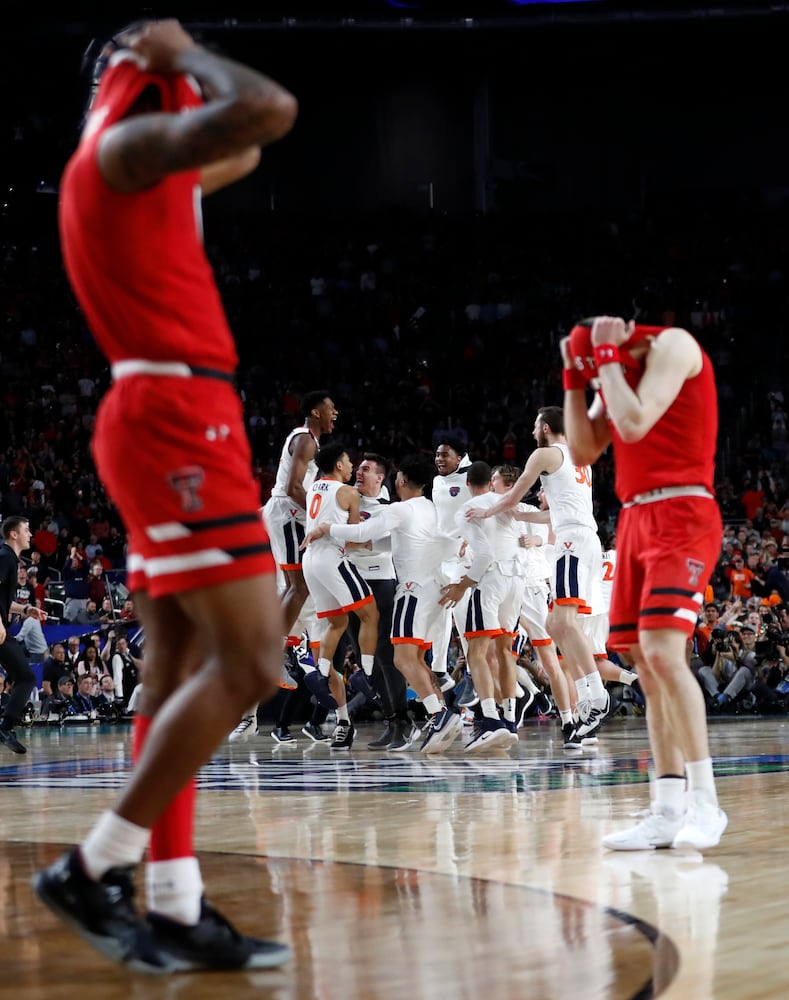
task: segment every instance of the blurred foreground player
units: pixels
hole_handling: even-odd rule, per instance
[[[42,900],[103,954],[143,971],[261,968],[281,964],[291,955],[287,946],[241,935],[205,901],[192,836],[196,774],[251,703],[276,693],[281,663],[282,620],[268,538],[262,523],[239,399],[232,380],[238,357],[202,240],[200,197],[248,174],[260,161],[260,148],[286,135],[294,121],[298,104],[286,90],[258,72],[205,50],[174,20],[140,22],[123,30],[102,49],[93,74],[96,88],[78,147],[66,167],[61,184],[59,219],[62,249],[68,277],[95,339],[111,365],[113,385],[101,403],[92,448],[98,471],[129,532],[128,580],[146,634],[145,683],[134,731],[135,769],[112,811],[104,812],[83,843],[35,878],[34,887]],[[137,916],[133,898],[133,870],[150,842],[146,917]]]
[[[598,317],[591,323],[577,326],[563,343],[566,437],[576,463],[593,463],[613,441],[616,493],[623,506],[617,522],[617,569],[610,611],[609,648],[631,654],[647,703],[647,723],[654,764],[652,804],[648,815],[633,827],[605,836],[602,844],[610,850],[637,850],[670,847],[711,848],[718,844],[727,824],[726,814],[719,808],[709,748],[705,708],[701,688],[689,668],[685,651],[703,600],[704,589],[719,556],[722,522],[713,487],[717,428],[717,395],[711,361],[688,331],[678,328],[639,327],[615,317]],[[599,391],[587,409],[587,379],[596,379]]]

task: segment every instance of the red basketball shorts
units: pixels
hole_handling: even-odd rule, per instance
[[[92,448],[97,471],[124,522],[128,534],[127,569],[129,590],[145,590],[152,598],[276,571],[261,516],[259,489],[251,473],[251,455],[238,395],[231,383],[204,377],[183,378],[146,375],[136,375],[115,381],[99,407]]]
[[[610,612],[609,649],[624,650],[637,643],[640,631],[668,628],[680,630],[690,636],[695,628],[706,585],[719,558],[722,538],[722,522],[717,502],[710,497],[676,497],[621,509],[617,525],[617,565]]]

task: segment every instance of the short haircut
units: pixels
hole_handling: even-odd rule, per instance
[[[327,390],[315,390],[307,393],[302,397],[301,404],[301,412],[304,417],[308,417],[313,409],[320,406],[326,399],[331,397],[331,393]]]
[[[20,526],[28,524],[29,520],[27,517],[20,515],[10,515],[1,522],[0,526],[0,530],[3,540],[7,540],[11,532],[19,529]]]
[[[515,466],[507,464],[493,466],[491,471],[491,475],[497,472],[505,484],[512,487],[520,476],[521,470]]]
[[[472,486],[479,487],[489,485],[492,471],[490,466],[486,461],[478,460],[471,463],[468,469],[466,479],[468,484]]]
[[[415,487],[424,489],[432,480],[435,473],[435,468],[433,464],[419,454],[411,454],[404,457],[398,465],[398,470],[405,480]]]
[[[538,411],[538,416],[541,423],[547,424],[553,434],[564,434],[564,419],[563,408],[556,406],[543,406]]]
[[[386,477],[389,473],[390,469],[390,463],[385,457],[377,453],[371,452],[364,452],[362,458],[363,461],[368,461],[374,463],[379,467],[379,471]]]
[[[440,437],[436,445],[436,450],[442,445],[446,445],[456,453],[461,459],[466,453],[466,447],[463,441],[457,436],[450,434],[446,434]]]
[[[316,454],[315,459],[319,473],[326,474],[333,472],[336,465],[344,453],[347,454],[347,446],[341,442],[330,442],[319,449]]]

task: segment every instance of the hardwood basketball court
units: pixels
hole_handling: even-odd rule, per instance
[[[702,855],[691,852],[611,853],[600,848],[601,835],[629,823],[647,804],[649,757],[644,719],[612,719],[595,750],[569,754],[561,748],[555,721],[529,721],[513,751],[464,754],[460,739],[441,757],[367,751],[380,726],[361,725],[351,753],[332,752],[300,735],[295,746],[274,744],[265,728],[247,744],[223,746],[200,774],[197,844],[208,895],[242,930],[290,942],[295,960],[277,971],[262,973],[210,973],[157,977],[130,973],[95,953],[40,904],[29,887],[32,875],[82,836],[98,813],[112,803],[129,767],[130,727],[105,725],[25,730],[26,757],[0,756],[0,930],[5,941],[2,996],[91,1000],[250,997],[278,1000],[526,1000],[756,1000],[789,996],[789,912],[785,863],[789,857],[789,726],[784,718],[711,719],[712,744],[721,803],[730,818],[721,846]]]

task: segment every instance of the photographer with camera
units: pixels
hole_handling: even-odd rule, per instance
[[[768,630],[760,639],[753,624],[748,622],[728,632],[717,631],[710,640],[714,657],[712,667],[702,667],[699,671],[700,682],[712,700],[712,709],[718,712],[745,707],[757,713],[773,714],[787,712],[787,705],[775,689],[781,678],[781,667],[785,673],[789,658],[786,654],[786,646],[776,641],[782,637],[779,632]]]
[[[715,709],[722,711],[742,696],[751,692],[755,683],[757,668],[757,658],[755,648],[757,635],[753,626],[745,623],[741,628],[733,629],[724,637],[714,636],[712,642],[715,653],[713,671],[721,684],[725,685],[715,697]]]
[[[767,713],[784,712],[789,710],[789,681],[787,677],[789,669],[789,612],[784,606],[777,609],[777,616],[762,608],[763,629],[756,643],[756,652],[760,660],[760,667],[754,691],[757,698],[757,709]]]
[[[767,569],[763,577],[755,575],[752,582],[753,593],[763,598],[768,598],[773,594],[778,594],[782,603],[789,604],[789,549],[782,547],[775,557],[767,561]]]

